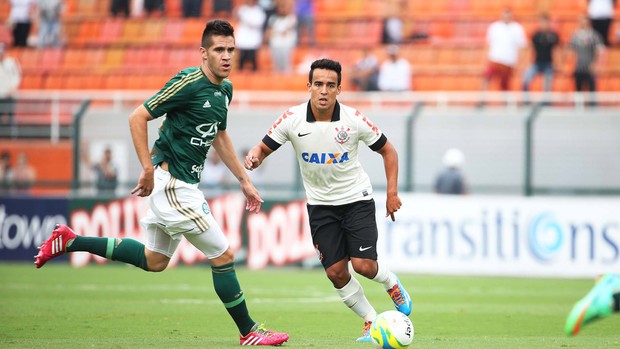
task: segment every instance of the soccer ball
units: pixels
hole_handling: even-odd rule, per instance
[[[410,319],[405,315],[395,310],[390,310],[379,314],[371,326],[370,331],[371,339],[376,348],[389,349],[399,349],[406,348],[412,343],[414,336],[414,327]]]

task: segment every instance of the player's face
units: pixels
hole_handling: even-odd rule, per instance
[[[232,68],[232,61],[235,50],[235,41],[233,36],[221,36],[217,35],[211,37],[212,43],[208,48],[201,47],[202,60],[203,60],[202,66],[205,73],[210,80],[215,83],[221,83],[223,79],[228,77]]]
[[[338,76],[336,72],[332,70],[322,69],[315,69],[313,72],[312,83],[308,83],[308,87],[311,94],[311,103],[317,111],[322,112],[330,111],[335,105],[337,94],[338,96],[342,88],[338,84]]]

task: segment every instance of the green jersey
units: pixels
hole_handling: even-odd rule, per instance
[[[191,67],[183,70],[170,80],[160,91],[145,102],[144,106],[154,118],[166,116],[159,129],[159,137],[155,143],[151,153],[153,165],[157,165],[165,160],[168,164],[168,170],[176,178],[189,183],[199,183],[207,153],[218,131],[226,129],[227,123],[227,113],[229,104],[232,99],[232,83],[226,78],[221,85],[212,84],[199,67]]]

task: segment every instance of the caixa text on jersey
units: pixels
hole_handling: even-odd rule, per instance
[[[348,152],[340,153],[312,153],[304,152],[300,155],[304,161],[309,163],[324,164],[332,164],[341,163],[349,160]]]

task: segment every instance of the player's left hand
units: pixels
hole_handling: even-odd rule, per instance
[[[390,217],[392,221],[395,221],[395,217],[394,213],[402,206],[402,202],[397,194],[389,194],[387,195],[386,204],[386,217]]]

